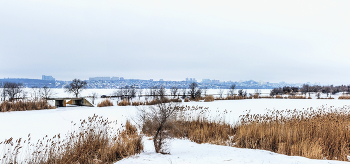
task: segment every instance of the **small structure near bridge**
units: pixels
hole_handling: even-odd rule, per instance
[[[50,98],[46,100],[54,100],[55,102],[55,106],[58,107],[66,107],[66,104],[81,106],[85,106],[94,107],[94,105],[89,102],[89,101],[84,98]]]

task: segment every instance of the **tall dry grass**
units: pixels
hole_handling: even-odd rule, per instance
[[[98,103],[97,107],[104,107],[109,106],[113,106],[113,104],[109,99],[105,99],[105,100],[99,103]]]
[[[0,112],[19,111],[35,110],[48,109],[54,109],[57,107],[49,105],[45,100],[32,101],[28,100],[28,101],[21,100],[19,101],[11,101],[13,102],[8,101],[4,101],[0,103]]]
[[[295,156],[301,156],[309,158],[348,161],[348,156],[350,153],[350,107],[348,106],[341,108],[323,107],[316,109],[309,109],[302,111],[295,110],[271,111],[265,114],[248,114],[240,116],[240,120],[235,125],[231,125],[225,122],[224,117],[214,120],[209,119],[209,109],[201,107],[193,107],[185,106],[175,120],[171,120],[172,128],[166,130],[174,137],[191,139],[190,140],[197,143],[207,143],[232,146],[243,148],[258,149],[269,150],[278,153]],[[149,130],[143,130],[143,133],[151,135],[152,134]],[[222,114],[223,116],[229,112],[225,111]],[[148,122],[148,126],[153,124]]]
[[[350,95],[342,95],[337,98],[339,99],[350,99]]]
[[[268,150],[279,153],[288,155],[303,156],[308,158],[321,159],[338,160],[347,161],[350,150],[350,133],[349,129],[350,121],[350,116],[349,107],[339,109],[327,108],[324,107],[317,110],[309,109],[305,111],[288,110],[284,111],[273,111],[267,114],[259,115],[261,114],[253,115],[248,114],[241,117],[240,124],[235,126],[235,136],[233,142],[236,147]]]
[[[140,153],[143,149],[143,145],[141,141],[141,136],[137,134],[137,129],[127,121],[125,129],[111,134],[110,122],[106,119],[94,115],[94,116],[82,121],[78,131],[75,131],[67,134],[66,138],[62,140],[60,135],[57,135],[50,139],[46,137],[36,143],[31,143],[30,136],[29,139],[24,141],[21,139],[14,141],[12,138],[0,143],[2,145],[8,148],[4,155],[1,156],[0,161],[2,163],[25,163],[34,164],[38,163],[43,164],[65,164],[70,163],[79,164],[89,164],[110,163],[115,162],[128,156]],[[20,148],[24,146],[24,144],[34,147],[33,152],[24,159],[20,159]]]

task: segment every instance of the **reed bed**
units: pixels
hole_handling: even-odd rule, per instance
[[[128,106],[132,104],[128,101],[124,99],[116,105],[121,106]]]
[[[154,99],[151,101],[136,101],[128,103],[127,102],[123,102],[123,103],[124,104],[119,106],[125,106],[130,105],[134,106],[147,105],[154,105],[162,103],[178,102],[182,102],[182,100],[178,98],[169,99],[167,98],[164,98],[160,99]],[[125,104],[126,104],[128,105],[123,105]]]
[[[220,113],[221,117],[213,120],[208,117],[210,112],[208,108],[198,107],[193,107],[185,106],[175,120],[170,120],[174,128],[167,129],[173,137],[180,138],[186,138],[197,143],[207,143],[231,146],[242,148],[259,149],[267,150],[282,154],[294,156],[301,156],[314,159],[322,159],[348,161],[348,156],[350,153],[350,107],[346,106],[342,108],[324,107],[316,109],[307,109],[303,111],[293,110],[287,110],[279,111],[277,110],[269,111],[265,114],[247,114],[240,116],[240,120],[233,125],[226,123],[224,115],[228,113],[227,111]],[[143,131],[146,134],[152,134],[151,132]]]
[[[325,98],[316,98],[319,99],[334,99],[334,97],[327,97]]]
[[[104,107],[109,106],[113,106],[113,104],[109,99],[105,99],[105,100],[99,103],[98,103],[97,107]]]
[[[291,96],[291,95],[286,98],[291,99],[311,99],[311,97],[306,98],[308,97],[304,96],[298,95]]]
[[[337,109],[323,107],[323,108],[315,110],[311,109],[304,111],[291,110],[279,111],[272,111],[266,114],[260,115],[261,114],[253,115],[247,114],[241,117],[240,123],[235,126],[235,136],[232,142],[236,147],[268,150],[278,153],[296,156],[303,156],[308,158],[321,159],[338,160],[347,161],[350,150],[350,112],[348,107]]]
[[[0,111],[2,112],[19,111],[35,110],[50,109],[54,109],[57,107],[49,105],[45,100],[32,101],[28,100],[28,101],[21,100],[19,101],[11,101],[13,102],[8,101],[4,101],[0,103]]]
[[[77,164],[110,163],[115,162],[126,157],[139,153],[143,150],[143,146],[141,136],[137,134],[137,129],[127,121],[124,130],[120,130],[114,133],[111,132],[110,124],[114,123],[95,115],[86,120],[82,120],[79,130],[67,134],[65,139],[62,140],[59,134],[50,139],[46,137],[36,143],[31,143],[30,136],[28,134],[28,140],[23,141],[22,139],[14,141],[12,138],[0,143],[2,145],[6,147],[8,151],[0,157],[0,163],[25,163],[34,164],[38,163],[43,164],[63,164],[72,163]],[[33,152],[28,156],[23,159],[19,159],[20,153],[20,148],[26,144],[33,147]]]
[[[271,96],[259,96],[259,98],[268,99],[273,99],[275,97]]]
[[[350,99],[350,95],[342,95],[337,98],[339,99]]]

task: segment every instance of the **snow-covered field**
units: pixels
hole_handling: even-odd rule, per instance
[[[129,106],[124,107],[118,106],[100,108],[96,107],[67,107],[49,110],[27,111],[20,111],[0,113],[0,142],[11,137],[16,139],[21,137],[25,139],[30,132],[33,141],[48,135],[50,137],[59,133],[64,134],[75,129],[71,122],[79,123],[80,119],[84,119],[95,114],[113,120],[117,120],[119,124],[125,122],[125,120],[135,117],[137,107]],[[341,163],[338,161],[312,160],[301,157],[291,157],[261,150],[253,150],[205,144],[198,144],[185,140],[175,139],[172,143],[170,149],[171,155],[161,155],[154,152],[151,141],[144,138],[145,148],[145,152],[130,158],[120,161],[120,163]],[[350,105],[350,100],[338,100],[334,95],[335,99],[331,100],[305,99],[286,99],[226,100],[210,102],[191,102],[183,103],[183,105],[195,105],[207,107],[211,110],[210,116],[214,119],[222,118],[218,114],[225,110],[229,112],[225,117],[226,121],[233,123],[238,120],[240,114],[245,114],[249,109],[251,113],[266,113],[266,109],[275,109],[279,110],[288,109],[297,109],[302,110],[311,107],[315,108],[324,105],[328,106],[341,107],[345,105]],[[85,90],[81,96],[88,96],[93,92],[97,92],[101,95],[105,94],[109,95],[115,90],[104,90]],[[66,97],[71,96],[60,90],[55,90],[57,97]],[[208,93],[217,94],[218,90],[209,90]],[[254,92],[254,90],[248,90],[248,92]],[[263,90],[262,93],[268,92]],[[100,98],[97,102],[102,101]]]

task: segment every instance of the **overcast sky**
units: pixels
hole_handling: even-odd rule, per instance
[[[0,0],[0,78],[41,78],[41,75],[50,75],[60,80],[70,80],[74,78],[86,79],[98,76],[110,76],[139,79],[147,79],[182,80],[187,77],[199,80],[208,78],[229,81],[250,80],[276,82],[284,81],[289,82],[321,82],[321,84],[350,84],[350,1],[293,0],[288,2],[279,0],[273,1],[222,1],[188,0],[160,1],[142,0],[138,1],[128,0],[124,1],[114,0],[62,0],[58,1],[42,0]]]

